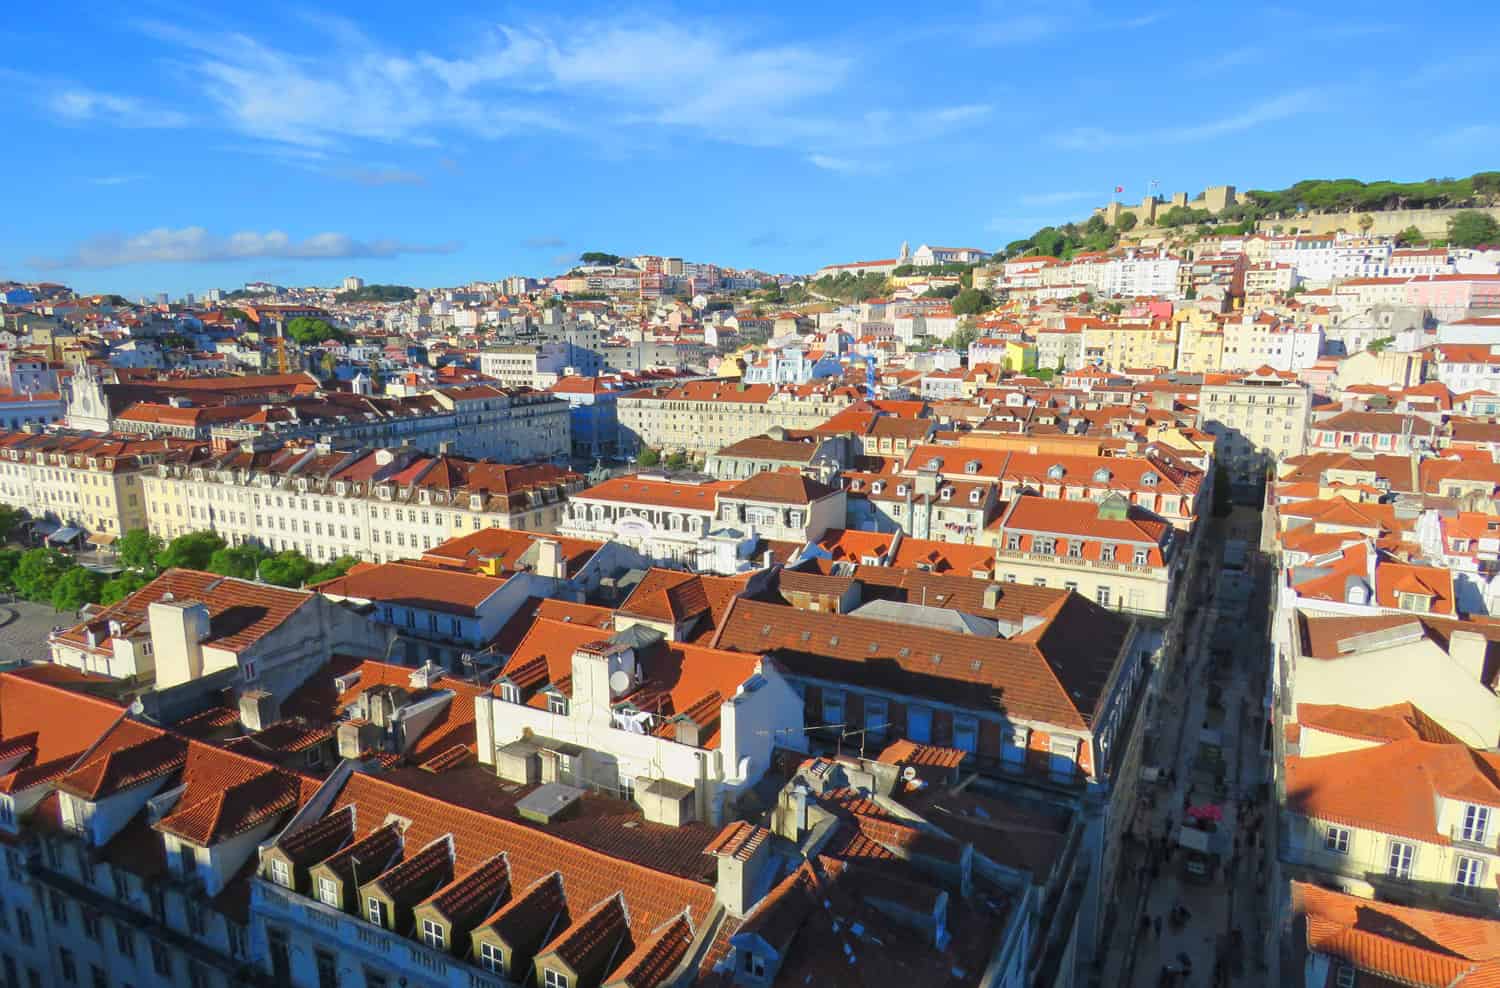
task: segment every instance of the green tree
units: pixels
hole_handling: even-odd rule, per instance
[[[115,603],[125,598],[146,586],[150,581],[139,573],[126,571],[103,583],[99,593],[99,602],[107,605]]]
[[[642,467],[656,467],[660,462],[661,458],[659,453],[655,450],[648,447],[641,450],[637,460],[638,465]]]
[[[959,293],[953,300],[951,307],[954,315],[975,315],[987,309],[993,304],[988,295],[981,291],[970,288]]]
[[[1133,229],[1137,226],[1138,220],[1137,214],[1133,212],[1121,212],[1117,217],[1114,224],[1116,229],[1121,232],[1127,232]]]
[[[316,570],[307,579],[307,584],[314,584],[338,578],[346,574],[359,560],[353,556],[342,556]]]
[[[225,541],[212,531],[200,531],[185,534],[172,540],[156,558],[157,565],[163,570],[174,568],[185,568],[197,570],[206,570],[214,554],[225,547]]]
[[[591,265],[617,265],[623,260],[620,256],[609,253],[596,251],[589,251],[580,255],[580,262]]]
[[[50,594],[50,602],[56,611],[76,611],[86,604],[99,602],[101,587],[103,580],[99,574],[80,566],[74,566],[62,574],[55,583]]]
[[[249,580],[255,579],[257,566],[272,555],[269,551],[258,546],[250,544],[243,544],[238,546],[226,546],[213,552],[206,566],[207,570],[214,573]]]
[[[930,298],[951,299],[957,296],[961,290],[961,286],[957,285],[946,285],[931,288],[923,294],[923,298]]]
[[[302,316],[287,321],[284,328],[287,336],[302,346],[310,346],[344,338],[343,334],[328,321],[314,317]]]
[[[142,573],[150,577],[158,573],[156,558],[165,549],[161,539],[144,529],[133,529],[123,534],[116,545],[118,558],[121,564],[131,570]]]
[[[1373,340],[1368,344],[1367,349],[1369,352],[1378,353],[1383,351],[1395,342],[1395,337],[1389,336]]]
[[[285,587],[300,587],[304,585],[315,569],[315,565],[301,553],[295,550],[285,550],[263,561],[260,565],[260,576],[265,582]]]
[[[980,335],[978,330],[970,325],[960,328],[945,341],[948,347],[957,351],[966,352],[969,347]]]
[[[16,569],[23,554],[23,550],[15,549],[0,549],[0,591],[12,592],[16,589],[14,581]]]
[[[36,548],[23,553],[16,566],[14,580],[17,591],[26,598],[38,602],[49,602],[53,590],[61,576],[74,565],[72,560],[57,550],[48,548]]]
[[[1489,171],[1474,174],[1471,179],[1473,190],[1476,195],[1490,202],[1500,197],[1500,171]]]
[[[665,466],[671,470],[679,470],[685,468],[688,464],[687,456],[682,451],[674,451],[665,458]]]
[[[1398,244],[1405,247],[1409,247],[1427,242],[1426,238],[1422,233],[1414,224],[1406,228],[1396,235],[1395,239]]]
[[[1476,247],[1482,245],[1500,243],[1500,222],[1487,213],[1475,211],[1463,211],[1452,217],[1448,225],[1448,241],[1450,245],[1462,247]]]
[[[0,544],[8,542],[14,530],[24,518],[24,514],[21,510],[9,505],[0,505]]]
[[[1374,217],[1367,213],[1362,213],[1357,221],[1361,233],[1367,235],[1375,222]]]

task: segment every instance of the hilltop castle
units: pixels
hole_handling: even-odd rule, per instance
[[[1190,200],[1185,192],[1173,193],[1169,201],[1154,195],[1145,197],[1138,207],[1115,202],[1093,209],[1093,214],[1102,216],[1108,223],[1114,224],[1120,215],[1133,212],[1141,224],[1154,224],[1157,217],[1174,207],[1179,206],[1195,209],[1204,209],[1216,215],[1228,207],[1238,204],[1240,200],[1233,184],[1206,188],[1198,197]]]

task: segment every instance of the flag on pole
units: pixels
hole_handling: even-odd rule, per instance
[[[1115,185],[1114,192],[1118,194],[1123,192],[1123,186],[1119,185]]]

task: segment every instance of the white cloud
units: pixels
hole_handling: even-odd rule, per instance
[[[280,231],[259,232],[247,231],[218,236],[199,226],[173,229],[163,227],[132,235],[108,234],[85,241],[61,257],[32,259],[31,265],[39,269],[97,269],[149,263],[198,263],[232,261],[256,258],[310,259],[388,258],[406,254],[448,254],[458,249],[458,244],[412,244],[390,239],[361,241],[341,233],[321,233],[297,241]]]
[[[129,128],[173,128],[185,126],[189,121],[187,114],[149,106],[137,99],[75,86],[66,86],[46,93],[43,99],[44,106],[58,116],[72,122],[102,122]]]
[[[389,185],[424,185],[427,179],[419,173],[403,169],[390,167],[368,167],[347,169],[336,173],[341,177],[345,178],[358,184],[373,187]]]
[[[307,56],[245,34],[195,31],[152,21],[141,28],[169,48],[225,126],[260,140],[333,154],[357,140],[433,145],[457,135],[487,139],[543,133],[565,134],[611,146],[648,137],[651,130],[684,131],[727,143],[811,152],[820,146],[867,147],[928,139],[947,133],[990,110],[981,104],[915,109],[901,112],[831,113],[816,109],[849,88],[858,59],[834,46],[760,40],[717,21],[645,19],[631,15],[609,20],[504,24],[467,42],[460,56],[386,46],[365,36],[350,22],[327,17],[307,18],[319,35]]]
[[[1264,125],[1315,110],[1325,102],[1325,95],[1315,90],[1305,89],[1287,93],[1254,105],[1240,112],[1190,125],[1159,129],[1124,132],[1084,127],[1052,135],[1051,142],[1062,149],[1080,151],[1099,151],[1156,145],[1191,143],[1248,131]]]
[[[861,162],[850,159],[831,156],[819,153],[809,154],[807,160],[816,167],[830,171],[847,174],[865,170],[866,166]]]

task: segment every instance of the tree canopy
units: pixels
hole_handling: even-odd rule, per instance
[[[286,335],[300,345],[307,346],[320,344],[332,340],[344,339],[344,334],[330,323],[325,320],[313,317],[300,316],[287,321],[285,328]]]
[[[955,315],[974,315],[984,311],[994,303],[986,293],[969,287],[958,293],[953,300],[951,307]]]
[[[15,528],[24,519],[24,514],[21,510],[10,505],[0,505],[0,544],[8,541]]]
[[[416,297],[417,293],[415,289],[402,285],[376,284],[368,284],[359,289],[337,293],[336,298],[339,302],[373,301],[387,303],[408,301]]]
[[[103,579],[99,574],[80,566],[72,566],[60,575],[51,590],[50,602],[57,611],[75,611],[87,604],[99,601]]]
[[[623,260],[621,256],[606,252],[590,251],[581,254],[579,258],[582,263],[590,265],[610,266],[617,265]]]
[[[147,585],[149,579],[136,572],[126,571],[104,582],[100,588],[99,595],[99,602],[107,605],[118,602],[133,593]]]
[[[172,540],[156,557],[157,564],[162,570],[178,567],[199,570],[207,570],[214,554],[226,546],[225,541],[212,531],[199,531],[184,534]]]
[[[1500,224],[1491,214],[1475,211],[1463,211],[1449,219],[1448,232],[1448,241],[1451,246],[1466,247],[1474,247],[1491,244],[1500,244]]]
[[[131,570],[151,576],[157,572],[156,558],[164,548],[163,540],[144,529],[133,529],[123,534],[116,544],[117,556],[121,564]]]
[[[57,550],[48,548],[37,548],[25,552],[17,562],[13,579],[16,591],[29,600],[40,602],[50,602],[53,590],[65,572],[75,564],[71,559]]]

